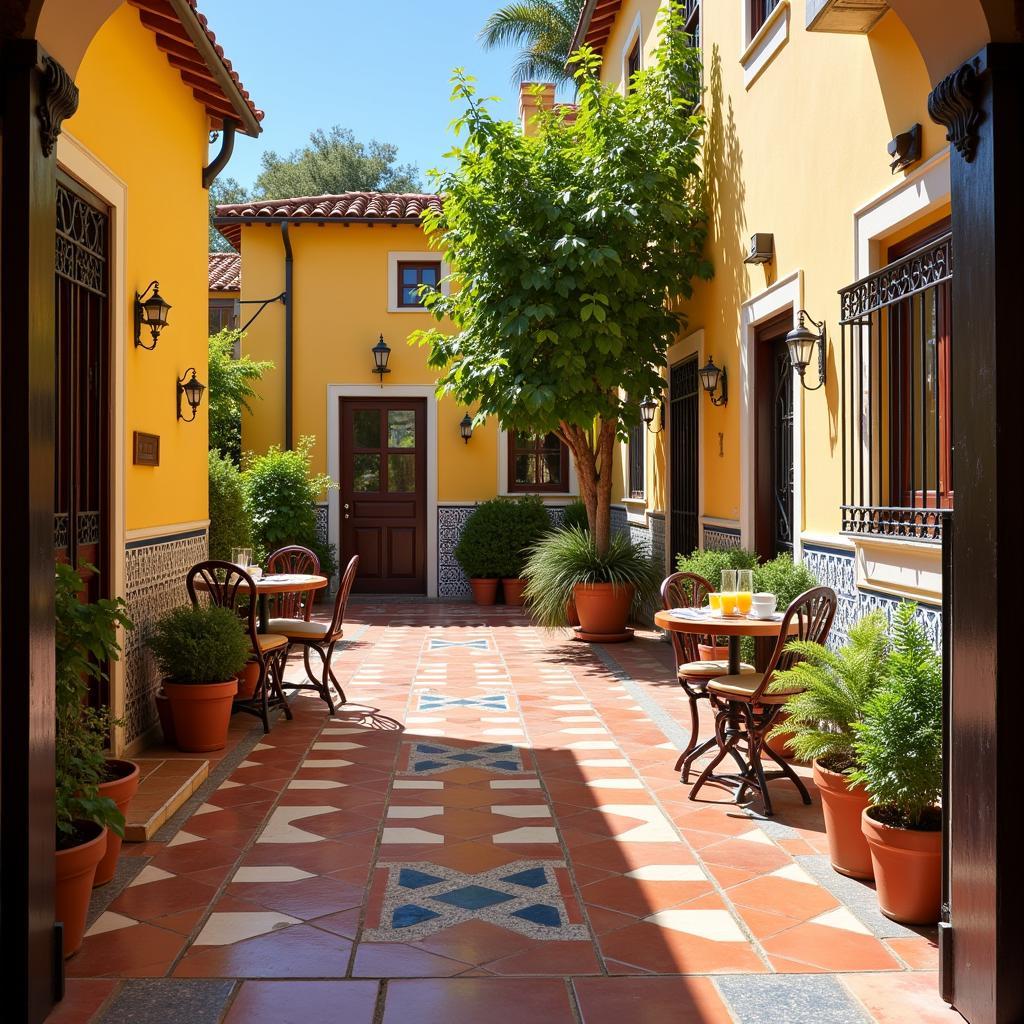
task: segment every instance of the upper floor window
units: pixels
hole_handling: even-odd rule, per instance
[[[633,78],[641,69],[641,57],[640,38],[638,34],[634,43],[628,54],[626,65],[626,91],[629,92],[633,89]]]
[[[628,451],[628,487],[629,497],[633,499],[643,499],[645,495],[645,441],[646,429],[643,423],[634,425],[629,428]]]
[[[778,5],[781,0],[746,0],[750,5],[750,37],[752,40]]]
[[[435,289],[439,286],[441,275],[440,261],[398,261],[397,266],[397,285],[398,307],[403,308],[422,308],[424,304],[420,288],[424,286]]]
[[[684,22],[683,26],[688,45],[699,50],[701,45],[700,7],[701,0],[685,0],[683,14]]]
[[[537,436],[518,431],[508,431],[508,479],[507,484],[509,492],[569,492],[569,455],[567,446],[553,433]]]
[[[234,328],[238,326],[235,310],[235,300],[229,299],[210,299],[208,313],[209,321],[209,334],[215,334],[226,328]]]

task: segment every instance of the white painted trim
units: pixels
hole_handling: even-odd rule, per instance
[[[399,291],[397,277],[398,262],[438,262],[440,266],[440,289],[443,295],[450,295],[450,284],[449,277],[451,273],[450,265],[441,258],[441,254],[435,250],[424,251],[391,251],[387,253],[387,265],[388,313],[431,315],[425,308],[399,307],[398,302]]]
[[[765,21],[757,33],[751,39],[750,3],[746,0],[742,0],[742,50],[740,62],[744,70],[744,85],[748,90],[789,38],[790,7],[789,0],[782,0]]]
[[[666,356],[666,366],[668,378],[666,389],[667,394],[666,407],[667,417],[671,416],[671,373],[672,367],[691,355],[696,354],[699,368],[704,358],[705,332],[702,328],[694,331],[669,347]],[[698,390],[698,547],[703,548],[704,498],[705,494],[704,405],[702,398],[702,389]],[[665,553],[667,573],[673,571],[670,531],[671,527],[672,461],[672,433],[666,421],[665,438],[665,516],[666,522]]]
[[[427,597],[437,597],[438,556],[437,515],[438,462],[437,441],[437,399],[435,385],[378,386],[374,385],[327,385],[327,430],[328,474],[339,487],[333,488],[328,495],[328,525],[329,541],[334,544],[340,560],[342,556],[340,536],[341,504],[340,490],[341,460],[339,398],[382,398],[387,400],[409,398],[426,398],[427,446],[427,499],[426,503],[427,567]]]
[[[112,399],[108,412],[111,441],[108,501],[111,511],[108,540],[111,556],[111,594],[121,597],[125,591],[126,496],[126,457],[125,422],[126,392],[125,375],[128,297],[126,267],[128,202],[128,185],[111,169],[65,129],[57,139],[57,160],[60,167],[108,204],[110,211],[111,257],[108,262],[110,292],[108,305],[110,318],[110,382]],[[125,713],[124,659],[113,662],[110,672],[110,688],[113,716],[121,720]],[[115,756],[124,750],[124,727],[114,726],[111,737],[111,747]],[[119,630],[119,642],[124,643],[123,631]]]
[[[194,521],[128,530],[125,537],[126,543],[130,543],[150,539],[158,540],[163,537],[195,532],[208,529],[210,524],[210,519],[203,519]]]
[[[752,549],[754,542],[754,500],[756,492],[755,468],[756,430],[754,401],[756,389],[754,350],[757,326],[791,307],[795,326],[797,313],[803,306],[803,270],[797,270],[741,305],[739,394],[741,403],[741,498],[740,505],[741,543],[744,548]],[[797,374],[793,370],[794,404],[793,432],[794,472],[794,498],[793,515],[794,559],[799,561],[802,553],[801,532],[803,521],[803,448],[802,444],[803,390]]]
[[[805,531],[800,535],[803,546],[813,546],[830,549],[846,551],[852,554],[855,546],[850,538],[838,533],[829,533],[810,531]]]
[[[626,41],[620,54],[620,72],[621,90],[624,95],[628,89],[628,56],[634,44],[638,44],[639,50],[639,66],[642,71],[644,67],[644,53],[641,14],[638,12],[630,29],[626,36]]]
[[[496,492],[498,496],[517,496],[533,493],[542,498],[559,498],[571,500],[579,495],[579,486],[574,457],[569,449],[569,487],[568,491],[554,492],[546,491],[536,492],[510,491],[508,487],[508,432],[503,428],[499,428],[498,443],[498,469],[497,488]]]
[[[946,147],[905,177],[854,211],[854,263],[858,280],[882,266],[881,240],[950,201],[950,150]]]

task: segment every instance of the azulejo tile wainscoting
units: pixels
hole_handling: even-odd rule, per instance
[[[205,528],[172,535],[132,540],[125,545],[125,598],[134,628],[127,633],[123,652],[125,679],[125,743],[129,746],[144,737],[157,723],[154,695],[160,683],[154,662],[145,645],[151,626],[161,615],[187,601],[184,580],[187,569],[208,556],[208,532]]]
[[[704,550],[713,549],[732,549],[741,547],[741,532],[738,526],[734,528],[728,527],[722,525],[705,522],[702,526],[703,541],[702,545]]]

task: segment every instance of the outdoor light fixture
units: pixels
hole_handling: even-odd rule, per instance
[[[473,432],[473,423],[471,418],[467,412],[460,422],[460,434],[465,444],[468,444]]]
[[[391,350],[384,340],[381,333],[378,343],[371,349],[374,360],[374,368],[372,372],[378,374],[380,381],[381,387],[383,387],[383,376],[391,372],[387,365],[391,354]]]
[[[787,334],[786,339],[792,367],[798,374],[802,385],[806,390],[818,390],[826,383],[825,353],[826,339],[825,322],[815,322],[802,308],[798,314],[798,326]],[[811,388],[806,382],[805,373],[814,353],[815,345],[818,351],[818,383]],[[804,325],[805,316],[816,329],[817,333],[812,332]]]
[[[177,382],[177,418],[186,422],[192,422],[196,417],[198,408],[201,402],[202,396],[206,386],[198,380],[195,368],[189,368]],[[182,412],[182,400],[184,396],[191,411],[191,416],[186,417]]]
[[[664,428],[665,423],[664,406],[664,400],[659,401],[652,394],[640,404],[640,408],[643,422],[649,432],[656,433],[661,432]],[[661,420],[660,425],[656,430],[651,428],[656,414],[659,409],[661,410]]]
[[[151,350],[155,349],[161,331],[167,324],[169,311],[172,307],[160,296],[158,282],[154,279],[143,292],[135,294],[135,346]],[[148,327],[153,340],[152,344],[148,345],[142,341],[142,326]]]
[[[726,406],[728,398],[727,371],[723,368],[718,368],[714,363],[710,355],[707,364],[698,371],[702,386],[708,394],[713,405],[718,406]],[[717,398],[714,394],[720,387],[720,392]]]

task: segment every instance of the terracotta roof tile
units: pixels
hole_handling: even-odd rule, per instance
[[[326,222],[371,223],[377,221],[389,223],[417,223],[427,209],[441,210],[441,199],[438,195],[415,193],[350,192],[338,195],[265,200],[217,206],[215,222],[223,235],[238,249],[242,223],[255,221],[310,220]]]
[[[209,291],[236,291],[240,289],[241,264],[241,255],[236,252],[209,252],[208,265]]]

